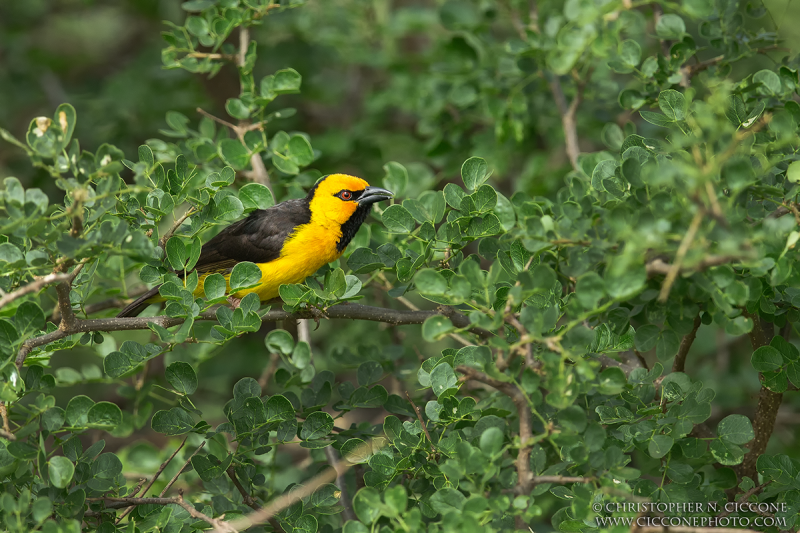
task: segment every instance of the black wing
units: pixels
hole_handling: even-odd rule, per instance
[[[256,210],[246,218],[227,227],[204,245],[195,268],[200,273],[229,271],[238,263],[244,261],[263,263],[277,259],[280,255],[284,243],[298,225],[307,224],[312,219],[308,199],[298,199],[283,202],[266,210]],[[159,286],[153,288],[130,304],[119,313],[117,317],[136,316],[149,305],[148,300],[158,294]]]
[[[256,210],[246,218],[227,227],[204,245],[195,268],[200,273],[222,271],[230,269],[237,263],[244,261],[263,263],[277,259],[280,255],[284,243],[298,225],[310,223],[311,213],[307,199],[298,199],[284,202],[265,210]]]

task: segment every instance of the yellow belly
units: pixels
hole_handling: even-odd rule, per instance
[[[278,297],[280,285],[301,283],[323,266],[339,258],[342,254],[335,248],[342,234],[338,227],[325,228],[315,224],[307,224],[300,227],[286,242],[279,258],[270,262],[257,264],[262,273],[261,282],[257,287],[240,291],[232,295],[237,298],[243,298],[246,294],[257,293],[261,301],[265,301]],[[194,293],[196,297],[203,297],[203,275],[199,280],[198,286]],[[226,282],[229,282],[229,274],[225,274]],[[230,291],[230,284],[226,290]]]

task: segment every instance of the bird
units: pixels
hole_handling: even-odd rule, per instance
[[[246,261],[254,263],[260,268],[262,275],[259,285],[230,295],[229,300],[233,303],[250,293],[256,293],[262,302],[278,297],[280,285],[300,283],[323,266],[339,258],[367,217],[374,203],[390,199],[395,195],[387,189],[371,186],[363,179],[345,174],[330,174],[318,180],[304,198],[287,200],[266,209],[257,209],[243,219],[228,226],[202,246],[202,250],[194,269],[198,274],[198,284],[193,296],[203,296],[203,279],[213,273],[222,273],[227,283],[234,265]],[[159,285],[151,289],[124,308],[116,317],[136,316],[151,304],[165,301],[159,294]]]

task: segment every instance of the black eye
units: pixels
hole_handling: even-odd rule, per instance
[[[350,191],[345,190],[340,193],[340,197],[341,199],[346,201],[351,199],[353,195],[352,194]]]

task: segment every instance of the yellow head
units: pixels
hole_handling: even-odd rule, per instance
[[[373,203],[391,198],[393,193],[385,189],[370,186],[365,180],[353,176],[342,174],[332,174],[321,179],[309,192],[307,197],[312,214],[312,220],[323,225],[337,224],[344,225],[350,221],[358,227],[365,219]]]

